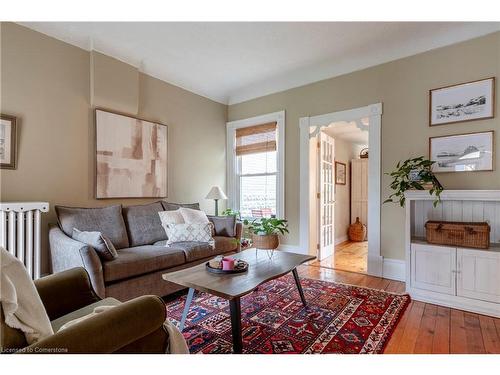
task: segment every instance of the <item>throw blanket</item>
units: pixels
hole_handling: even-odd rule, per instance
[[[169,346],[166,351],[171,354],[189,354],[189,350],[186,342],[182,334],[177,327],[167,320],[164,323],[164,327],[169,335]],[[94,308],[93,312],[87,315],[77,318],[66,323],[59,329],[59,332],[69,327],[94,316],[101,313],[106,311],[116,306],[101,306]]]
[[[34,343],[41,339],[54,334],[45,309],[33,282],[22,262],[20,261],[2,247],[0,247],[0,301],[5,317],[5,323],[9,326],[15,329],[20,329],[25,335],[28,344]]]

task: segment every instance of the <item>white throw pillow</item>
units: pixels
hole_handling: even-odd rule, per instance
[[[180,207],[179,210],[183,218],[185,223],[205,223],[205,224],[210,222],[207,216],[203,211],[188,208]]]
[[[161,223],[165,231],[167,230],[166,227],[169,224],[179,224],[184,223],[184,220],[179,210],[176,210],[172,211],[164,211],[158,212],[158,214],[160,218]]]
[[[204,242],[208,243],[212,246],[214,246],[214,241],[212,235],[212,223],[208,222],[209,223],[192,223],[172,224],[168,224],[165,228],[166,233],[168,237],[167,246],[169,246],[174,243],[179,242],[193,241],[194,242]]]

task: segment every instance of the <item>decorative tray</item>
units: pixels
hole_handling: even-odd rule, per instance
[[[223,270],[222,268],[222,264],[223,263],[219,262],[220,263],[218,267],[211,267],[210,262],[206,262],[206,267],[207,271],[212,273],[219,274],[233,274],[246,272],[248,269],[248,263],[242,260],[235,260],[235,265],[233,270]]]

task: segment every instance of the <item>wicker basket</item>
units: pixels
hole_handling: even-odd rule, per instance
[[[348,231],[348,236],[351,241],[353,241],[360,242],[365,241],[367,232],[366,225],[365,225],[360,222],[359,217],[356,217],[356,222],[350,225]]]
[[[488,223],[482,222],[479,223],[467,222],[426,221],[425,225],[426,231],[426,238],[427,242],[435,244],[459,246],[464,247],[486,249],[490,247],[490,227]]]
[[[259,235],[253,234],[252,237],[253,247],[258,249],[273,250],[279,247],[279,238],[277,234],[263,235]]]

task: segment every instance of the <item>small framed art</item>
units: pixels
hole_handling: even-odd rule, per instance
[[[0,118],[0,169],[16,169],[16,158],[17,136],[16,138],[17,130],[17,121],[16,117],[2,114],[1,113]]]
[[[494,152],[493,148],[494,132],[492,131],[482,132],[447,136],[433,137],[429,139],[429,149],[430,159],[436,162],[433,166],[432,170],[436,173],[441,172],[464,172],[487,171],[493,171]]]
[[[344,185],[346,184],[346,180],[347,168],[345,163],[335,161],[335,183],[340,185]]]
[[[448,124],[483,119],[494,118],[495,89],[495,77],[444,87],[430,90],[429,95],[429,125],[431,126]]]

